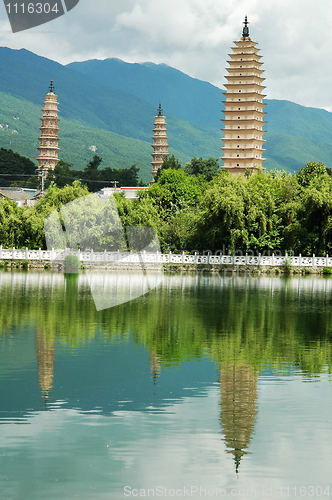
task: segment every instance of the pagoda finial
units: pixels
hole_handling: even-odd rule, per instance
[[[162,116],[163,115],[161,106],[161,102],[159,102],[158,115],[158,116]]]
[[[248,24],[249,24],[247,20],[247,16],[245,16],[245,20],[243,24],[244,24],[242,35],[243,38],[248,38],[249,36],[249,31]]]
[[[49,88],[49,89],[51,93],[55,93],[54,92],[53,80],[51,78],[51,82]]]

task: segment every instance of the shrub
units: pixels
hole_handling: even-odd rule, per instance
[[[79,259],[74,255],[70,254],[66,256],[64,260],[64,271],[67,272],[78,272],[81,266],[80,263]]]
[[[324,267],[323,270],[323,274],[326,275],[331,275],[332,273],[332,268],[328,267]]]

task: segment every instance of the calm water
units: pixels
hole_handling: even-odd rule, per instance
[[[97,312],[86,278],[44,273],[9,273],[0,273],[0,500],[115,499],[140,497],[175,498],[328,498],[332,493],[331,475],[332,453],[332,279],[314,278],[266,278],[167,276],[159,287],[129,302]]]

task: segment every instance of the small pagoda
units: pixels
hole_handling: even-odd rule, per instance
[[[161,103],[159,103],[158,113],[155,117],[154,127],[153,131],[154,133],[153,138],[153,143],[152,147],[154,152],[151,154],[153,159],[151,163],[152,165],[152,169],[153,181],[155,178],[158,170],[162,165],[165,157],[169,157],[168,149],[169,145],[167,143],[167,131],[166,126],[165,117],[162,112]]]
[[[227,80],[225,96],[224,126],[222,130],[224,134],[222,151],[225,155],[221,158],[224,164],[222,168],[234,174],[244,174],[247,169],[255,172],[265,159],[262,156],[265,149],[262,148],[264,141],[263,136],[264,132],[263,125],[267,122],[263,121],[264,114],[263,92],[265,88],[261,83],[264,82],[261,57],[258,53],[257,43],[252,41],[249,35],[248,21],[246,15],[241,39],[234,42],[236,47],[232,47],[233,52],[230,56]]]
[[[53,80],[51,80],[49,91],[45,96],[44,107],[42,111],[43,115],[41,119],[42,125],[40,128],[41,134],[39,138],[40,144],[38,148],[39,152],[38,161],[38,170],[47,172],[54,169],[59,160],[58,157],[58,153],[59,149],[58,144],[59,139],[58,138],[58,112],[57,105],[58,107],[57,96],[54,92]]]

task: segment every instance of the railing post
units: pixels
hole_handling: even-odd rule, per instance
[[[303,265],[302,264],[302,257],[300,252],[299,257],[299,266]]]
[[[197,252],[195,252],[194,257],[194,262],[196,265],[197,261]]]
[[[248,261],[248,254],[246,251],[245,258],[245,265],[247,265]]]
[[[171,263],[172,261],[172,253],[173,252],[169,251],[169,261],[167,262]]]
[[[259,253],[258,260],[258,264],[260,267],[261,261],[261,253]]]
[[[54,248],[52,248],[51,251],[51,260],[54,260]]]
[[[143,263],[147,262],[146,261],[146,252],[147,251],[143,250]]]
[[[12,252],[12,259],[14,259],[15,255],[15,247],[13,247]]]
[[[2,245],[0,245],[0,258],[2,258]]]
[[[93,256],[94,258],[93,253],[93,249],[91,249],[90,254],[90,261],[93,261]]]
[[[156,263],[160,262],[159,261],[159,253],[157,249],[156,254]]]
[[[39,248],[38,251],[38,259],[41,260],[42,259],[41,252],[41,248]]]
[[[272,266],[274,266],[275,262],[274,257],[274,253],[272,253]]]
[[[312,267],[316,266],[315,265],[315,254],[313,254],[312,259]]]
[[[185,255],[183,250],[182,252],[182,261],[183,265],[185,261]]]
[[[119,261],[120,260],[119,255],[119,250],[117,250],[117,261]]]
[[[129,261],[131,264],[132,260],[132,254],[133,254],[132,250],[130,250],[129,257]]]
[[[328,253],[326,256],[326,267],[328,267]]]
[[[210,253],[208,250],[207,259],[207,264],[211,263],[210,262]]]
[[[104,249],[103,257],[103,261],[106,262],[107,258],[106,251],[106,249]]]

